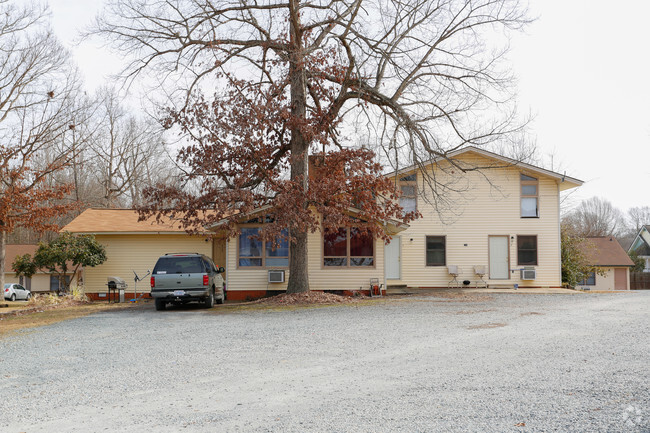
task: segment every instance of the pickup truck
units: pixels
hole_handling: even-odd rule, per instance
[[[211,259],[204,255],[196,253],[174,253],[162,256],[158,259],[151,277],[151,295],[155,302],[156,311],[165,310],[168,303],[181,304],[192,302],[201,302],[207,308],[212,308],[215,302],[222,305],[226,296],[223,279],[221,275],[224,271],[223,267],[217,268]]]

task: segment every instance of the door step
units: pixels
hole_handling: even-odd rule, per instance
[[[387,295],[396,295],[407,294],[411,294],[414,292],[408,288],[407,285],[387,285],[386,292]]]

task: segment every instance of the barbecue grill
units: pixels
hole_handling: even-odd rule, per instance
[[[107,276],[108,298],[108,302],[111,303],[111,292],[113,295],[113,302],[124,302],[124,291],[128,286],[124,279],[116,276]],[[115,298],[119,293],[119,300]]]

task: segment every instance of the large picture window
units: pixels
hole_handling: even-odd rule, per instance
[[[518,264],[519,265],[538,265],[537,236],[517,236]]]
[[[256,239],[260,229],[259,227],[243,227],[239,236],[238,243],[238,265],[241,267],[289,267],[289,243],[285,236],[289,233],[285,230],[282,232],[283,236],[277,239],[277,243],[270,242],[266,242]]]
[[[527,175],[522,174],[520,175],[521,189],[521,218],[532,218],[539,217],[539,208],[538,179]]]
[[[446,266],[446,238],[443,236],[426,236],[426,266]]]
[[[364,232],[357,228],[340,228],[337,230],[325,230],[323,237],[324,248],[323,249],[324,259],[323,266],[351,267],[374,266],[374,238],[369,234]]]

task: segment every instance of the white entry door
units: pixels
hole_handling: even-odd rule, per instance
[[[400,263],[401,263],[400,256],[400,244],[401,236],[394,236],[389,244],[385,245],[384,257],[385,263],[385,267],[386,279],[392,279],[399,280],[401,276],[400,273],[401,268]]]
[[[509,279],[509,243],[508,236],[489,236],[489,279]]]

